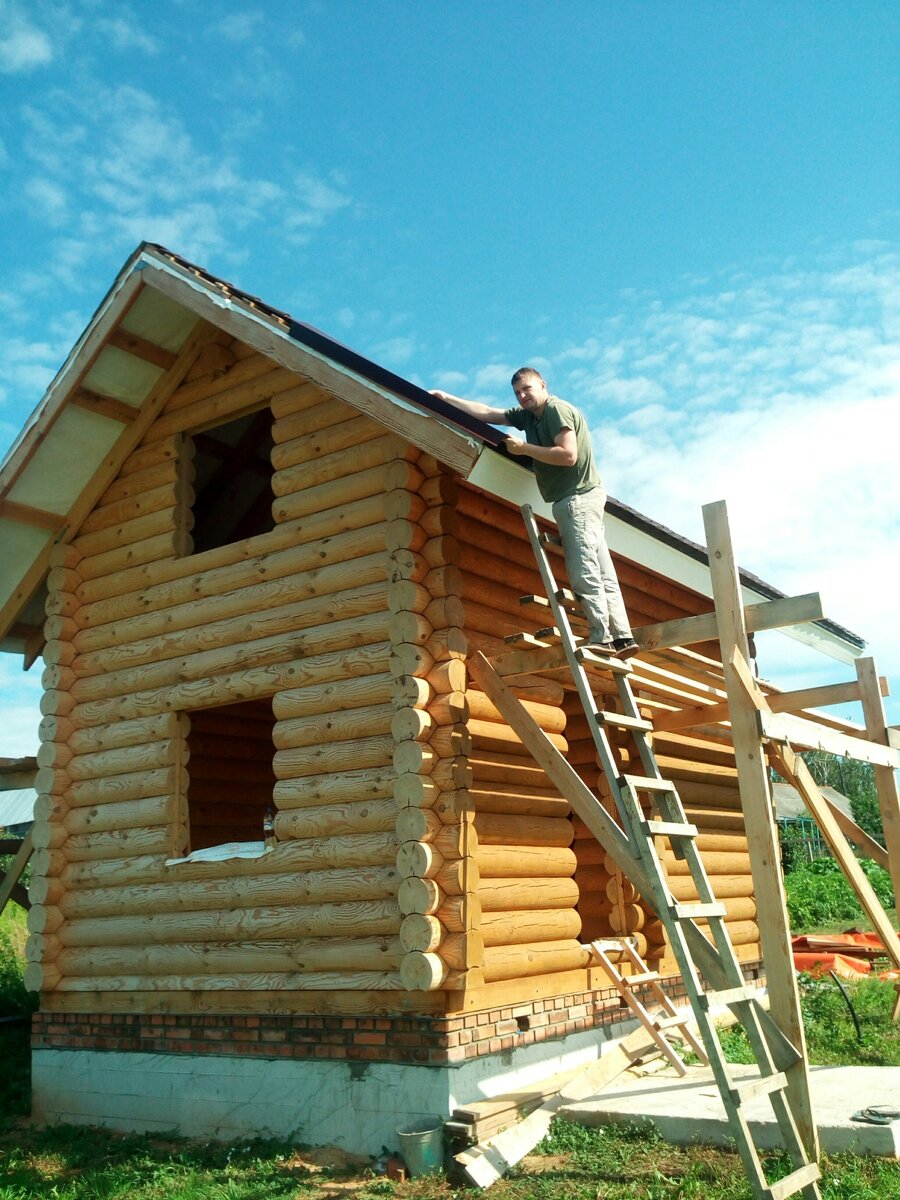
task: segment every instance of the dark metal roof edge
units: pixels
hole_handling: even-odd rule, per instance
[[[504,448],[505,435],[492,426],[439,399],[428,391],[369,359],[315,327],[298,321],[289,314],[197,266],[159,244],[144,242],[138,249],[120,275],[125,275],[132,262],[145,251],[154,252],[192,274],[284,325],[292,339],[376,384],[462,428],[498,452],[509,458]],[[607,510],[621,520],[660,542],[697,561],[708,569],[708,555],[705,547],[656,522],[612,497],[607,498]],[[744,585],[770,599],[785,598],[786,594],[752,573],[739,567],[739,578]],[[812,623],[861,650],[867,645],[864,639],[831,620],[823,619]],[[515,459],[525,470],[529,467]]]
[[[334,361],[373,383],[462,428],[494,448],[502,448],[504,436],[491,426],[436,397],[425,389],[369,359],[315,327],[296,320],[290,315],[267,304],[258,298],[213,275],[157,244],[145,243],[144,247],[172,261],[188,273],[193,274],[274,319],[286,327],[286,331],[293,340],[309,349]]]

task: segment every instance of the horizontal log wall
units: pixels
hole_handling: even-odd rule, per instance
[[[587,966],[588,957],[580,945],[582,919],[578,911],[577,860],[572,848],[574,832],[569,807],[484,695],[472,689],[467,692],[472,780],[470,794],[477,845],[478,887],[486,983],[522,981],[525,996],[529,980]],[[492,656],[507,648],[502,638],[522,631],[533,633],[546,623],[546,613],[520,606],[519,597],[541,591],[540,577],[519,512],[463,486],[460,491],[453,531],[458,547],[466,632],[471,648]],[[562,688],[548,682],[520,693],[532,716],[563,753],[569,752]]]
[[[571,957],[561,956],[559,908],[540,935],[533,920],[528,925],[535,947],[545,937],[549,954],[524,955],[507,976],[514,958],[499,951],[499,933],[513,945],[516,909],[512,906],[509,920],[495,921],[498,901],[512,905],[516,889],[501,889],[487,897],[484,889],[490,876],[482,870],[479,897],[484,910],[485,974],[487,979],[526,977],[559,960],[559,971],[584,963],[576,947],[598,937],[632,936],[640,953],[663,971],[676,971],[661,924],[581,821],[572,818],[573,834],[565,870],[574,887],[571,903],[580,929],[567,928]],[[700,850],[715,887],[718,881],[732,937],[743,958],[758,954],[752,886],[731,749],[722,732],[689,731],[659,736],[656,748],[663,770],[679,788],[691,819],[701,826]],[[465,486],[459,494],[457,536],[468,642],[489,656],[504,650],[503,635],[521,631],[534,632],[547,622],[547,612],[520,606],[520,595],[544,592],[519,512]],[[542,841],[543,822],[568,811],[532,760],[515,752],[515,741],[506,727],[489,732],[483,721],[469,721],[472,738],[473,800],[476,830],[482,813],[530,814],[532,846]],[[626,604],[634,626],[691,615],[710,607],[705,599],[635,564],[619,561],[619,573]],[[674,654],[661,671],[636,680],[636,693],[647,717],[684,702],[722,677],[718,663],[705,661],[695,648],[691,656]],[[554,697],[560,724],[551,726],[536,717],[548,733],[564,733],[568,761],[613,812],[609,786],[599,767],[593,739],[576,694]],[[686,899],[693,885],[661,840],[659,848],[675,894]],[[625,733],[612,735],[622,768],[641,773],[632,739]],[[527,885],[554,902],[535,862]],[[561,554],[552,550],[557,577],[566,580]],[[519,847],[510,845],[503,860],[508,865]],[[617,707],[613,687],[605,705]],[[731,837],[726,855],[721,838]],[[726,864],[733,877],[725,885]],[[481,844],[475,861],[481,866]],[[576,633],[584,624],[575,618]],[[530,868],[523,862],[520,877]]]
[[[426,709],[427,684],[409,683],[411,656],[447,618],[421,601],[423,580],[435,569],[421,553],[429,538],[415,522],[424,506],[414,496],[425,476],[413,464],[419,453],[322,391],[238,344],[210,346],[90,515],[80,535],[54,562],[48,603],[41,788],[28,970],[30,987],[82,993],[85,1009],[101,991],[403,989],[400,926],[394,718],[399,711]],[[268,405],[272,411],[274,529],[255,537],[190,556],[191,434]],[[262,842],[264,802],[277,806],[275,847],[259,857],[171,863],[187,850],[231,840]]]

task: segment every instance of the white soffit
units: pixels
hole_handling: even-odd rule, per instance
[[[103,396],[111,397],[133,407],[138,408],[164,372],[163,368],[108,344],[103,349],[82,381],[84,387]]]
[[[0,573],[0,609],[4,606],[14,594],[21,581],[21,573],[18,569],[20,564],[28,564],[38,559],[54,539],[54,534],[49,530],[19,523],[0,517],[0,559],[5,567]]]
[[[26,471],[22,472],[8,493],[8,498],[17,503],[61,516],[67,514],[96,471],[98,466],[122,432],[123,426],[120,422],[75,406],[69,406],[59,415],[35,451]]]
[[[195,313],[151,287],[145,287],[119,324],[121,329],[174,353],[180,351],[198,319]]]
[[[712,591],[709,569],[702,562],[608,512],[606,522],[608,545],[618,554],[711,599]],[[485,446],[468,478],[473,485],[519,506],[529,503],[537,514],[553,520],[551,506],[540,497],[532,471]],[[857,656],[852,647],[836,633],[812,622],[786,627],[778,632],[842,662],[853,663]],[[770,600],[771,596],[742,584],[741,588],[744,604],[752,604]]]

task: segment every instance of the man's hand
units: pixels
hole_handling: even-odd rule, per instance
[[[514,456],[530,456],[531,452],[526,441],[509,435],[504,442],[507,452]]]

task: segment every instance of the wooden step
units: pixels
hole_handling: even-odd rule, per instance
[[[690,1023],[691,1017],[685,1014],[676,1014],[662,1017],[654,1017],[653,1020],[654,1027],[659,1031],[663,1032],[669,1029],[682,1027]]]
[[[821,1177],[821,1171],[816,1163],[807,1163],[790,1174],[775,1182],[767,1185],[763,1190],[763,1194],[769,1196],[773,1200],[783,1200],[792,1195],[817,1182]]]
[[[784,1090],[787,1086],[787,1079],[784,1073],[776,1072],[772,1074],[734,1082],[730,1090],[732,1098],[735,1104],[743,1104],[759,1096],[768,1095],[774,1092]]]
[[[724,905],[717,902],[710,903],[676,903],[672,905],[670,910],[677,920],[704,920],[712,917],[724,918],[726,914]]]
[[[543,608],[550,608],[550,602],[546,597],[536,594],[528,594],[520,597],[518,603],[522,606],[535,606]]]
[[[576,646],[575,651],[575,657],[580,662],[602,666],[613,673],[626,675],[631,673],[632,669],[628,661],[623,661],[607,655],[590,650],[583,646]]]
[[[648,970],[646,971],[623,977],[623,983],[628,987],[640,986],[644,984],[658,981],[662,978],[658,972]]]
[[[641,718],[633,717],[609,711],[599,711],[594,714],[597,721],[601,724],[623,729],[644,732],[652,732],[653,726],[651,722]]]
[[[699,831],[696,825],[652,819],[648,819],[643,824],[647,831],[656,836],[664,836],[670,838],[678,838],[693,839],[699,836]]]
[[[508,644],[525,645],[540,648],[548,648],[548,644],[541,641],[533,635],[524,631],[504,636],[504,642]]]
[[[708,1011],[717,1006],[729,1006],[745,1002],[760,1003],[760,989],[748,985],[714,991],[709,991],[700,994],[699,1000],[704,1010]]]
[[[665,779],[632,775],[628,774],[622,777],[622,782],[638,792],[656,792],[677,795],[677,790],[671,781]]]

